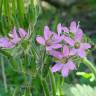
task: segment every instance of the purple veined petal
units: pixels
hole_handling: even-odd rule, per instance
[[[63,48],[63,56],[66,57],[69,55],[69,49],[67,45],[64,45]]]
[[[14,47],[7,37],[3,37],[1,38],[0,39],[0,47],[5,48],[13,48]]]
[[[76,54],[78,49],[72,48],[70,51],[69,56],[77,55]]]
[[[48,51],[52,50],[52,47],[50,46],[46,46],[46,50]]]
[[[51,48],[56,49],[61,48],[63,46],[60,44],[54,44],[50,46]]]
[[[63,66],[63,64],[59,63],[58,63],[54,65],[51,69],[52,72],[56,72],[61,70]]]
[[[72,21],[70,25],[70,32],[76,33],[77,29],[77,26],[75,21]]]
[[[75,42],[74,40],[68,37],[64,36],[62,37],[64,37],[64,41],[69,44],[69,45],[74,46]]]
[[[64,32],[69,33],[69,29],[67,27],[63,27],[62,29]]]
[[[82,49],[86,49],[91,48],[91,45],[88,43],[81,43],[81,47]]]
[[[84,49],[80,48],[79,47],[77,54],[82,58],[86,57],[86,53]]]
[[[37,36],[36,39],[37,42],[42,45],[45,45],[45,41],[43,37],[39,36]]]
[[[57,30],[59,37],[61,35],[62,31],[62,26],[60,22],[57,26]]]
[[[47,25],[46,27],[45,25],[44,30],[44,36],[45,40],[48,40],[52,34],[52,33]]]
[[[18,44],[16,43],[20,42],[21,39],[19,38],[14,38],[9,41],[13,44]]]
[[[75,41],[79,42],[78,41],[80,42],[83,36],[83,32],[82,29],[79,28],[75,34]]]
[[[51,51],[48,51],[50,55],[58,59],[62,59],[63,57],[62,53],[58,51],[53,50],[49,50]]]
[[[22,28],[19,28],[19,33],[21,38],[25,38],[23,37],[27,36],[28,33]]]
[[[8,34],[11,38],[10,42],[14,44],[16,44],[21,40],[16,31],[16,27],[15,26],[11,33]]]
[[[77,69],[76,68],[76,67],[74,63],[73,63],[70,59],[67,63],[68,68],[71,70]]]
[[[69,70],[66,64],[64,64],[61,71],[63,77],[67,77],[69,73]]]
[[[55,43],[59,43],[63,40],[63,36],[59,36],[55,34],[52,39],[52,43],[55,44]]]
[[[16,31],[16,27],[14,27],[12,31],[12,33],[11,31],[8,35],[12,38],[19,38],[18,35]]]

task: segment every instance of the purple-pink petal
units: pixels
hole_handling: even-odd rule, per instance
[[[63,27],[62,29],[64,32],[69,33],[69,29],[67,27]]]
[[[76,67],[74,63],[73,63],[70,59],[67,63],[68,68],[71,70],[77,69],[76,68]]]
[[[63,48],[63,56],[65,57],[69,56],[69,49],[67,45],[64,45]]]
[[[79,28],[75,34],[75,41],[78,42],[79,41],[80,42],[83,36],[83,32],[82,29]]]
[[[11,43],[16,44],[21,40],[19,36],[17,35],[20,33],[17,33],[16,28],[15,26],[11,33],[9,33],[10,38],[11,38],[10,42],[13,42]]]
[[[50,46],[51,48],[56,49],[63,47],[62,46],[62,44],[54,44]]]
[[[76,33],[77,29],[77,26],[75,21],[72,21],[70,25],[70,32]]]
[[[81,43],[81,47],[82,49],[86,49],[91,48],[91,45],[88,43]]]
[[[69,56],[76,55],[78,49],[72,48],[70,51]]]
[[[37,36],[36,39],[37,42],[42,45],[45,45],[45,41],[43,37],[39,36]]]
[[[7,37],[4,37],[0,38],[0,47],[5,48],[13,48],[13,45],[12,44]]]
[[[59,63],[58,63],[54,65],[51,69],[52,72],[56,72],[61,70],[63,66],[63,64]]]
[[[52,33],[47,25],[46,27],[45,25],[44,30],[44,36],[45,40],[48,40],[52,34]]]
[[[25,38],[23,37],[27,36],[28,33],[22,28],[19,28],[20,39],[21,38]]]
[[[57,26],[57,30],[59,37],[62,32],[62,26],[60,22]]]
[[[62,37],[64,37],[64,41],[69,44],[69,45],[74,46],[75,42],[74,40],[69,37],[65,36]]]
[[[78,55],[82,58],[86,57],[86,53],[84,49],[80,48],[79,48],[77,52]]]
[[[63,36],[59,36],[56,34],[54,34],[52,38],[52,43],[59,43],[63,40]]]
[[[50,50],[49,53],[52,57],[53,56],[58,59],[62,59],[63,57],[62,53],[58,51],[52,50]]]
[[[67,64],[64,64],[61,71],[63,77],[67,77],[69,73],[69,68],[68,70]]]

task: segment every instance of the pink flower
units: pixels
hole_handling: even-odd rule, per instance
[[[49,54],[58,59],[55,65],[51,68],[52,72],[57,72],[58,71],[62,73],[62,76],[67,77],[70,71],[74,70],[75,68],[76,70],[76,67],[72,60],[68,57],[70,57],[70,51],[67,45],[64,45],[63,50],[64,51],[60,52],[53,50],[49,51]]]
[[[59,44],[62,40],[63,39],[62,36],[60,36],[57,34],[53,32],[51,32],[48,26],[45,26],[44,31],[44,37],[38,36],[36,37],[36,41],[40,44],[45,46],[47,51],[48,50],[49,50],[61,48],[62,46],[63,45]]]
[[[15,27],[14,28],[12,32],[7,35],[9,35],[9,39],[8,37],[4,37],[0,38],[0,47],[3,48],[11,48],[15,47],[15,46],[20,40],[21,42],[21,38],[22,39],[28,35],[26,31],[24,29],[20,28],[18,29],[18,33]]]
[[[78,55],[82,58],[86,56],[86,54],[85,50],[91,47],[92,46],[88,43],[84,43],[82,40],[83,36],[83,32],[78,26],[77,24],[77,27],[75,22],[72,22],[70,26],[70,30],[74,33],[74,37],[72,38],[65,36],[64,37],[64,41],[70,45],[72,49],[71,52],[71,54],[76,55]]]
[[[9,33],[10,38],[11,38],[10,42],[14,43],[12,44],[17,44],[21,39],[28,35],[28,34],[24,29],[20,28],[17,30],[16,31],[16,27],[15,26],[11,33]]]

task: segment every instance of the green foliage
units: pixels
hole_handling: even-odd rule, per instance
[[[65,96],[95,96],[96,94],[96,88],[92,88],[92,87],[88,85],[84,85],[76,84],[75,86],[67,84],[65,84],[64,93],[65,91]]]

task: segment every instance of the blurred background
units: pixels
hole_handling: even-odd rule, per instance
[[[54,23],[54,19],[55,19],[55,23],[57,18],[57,22],[65,22],[63,23],[68,25],[70,21],[74,20],[79,21],[80,21],[80,24],[84,31],[85,32],[91,36],[95,36],[96,34],[95,35],[96,31],[96,26],[95,28],[96,22],[96,0],[41,0],[41,5],[43,10],[43,14],[42,14],[45,18],[49,24],[50,25],[53,21]],[[48,19],[49,17],[49,23],[48,21],[47,17]]]

